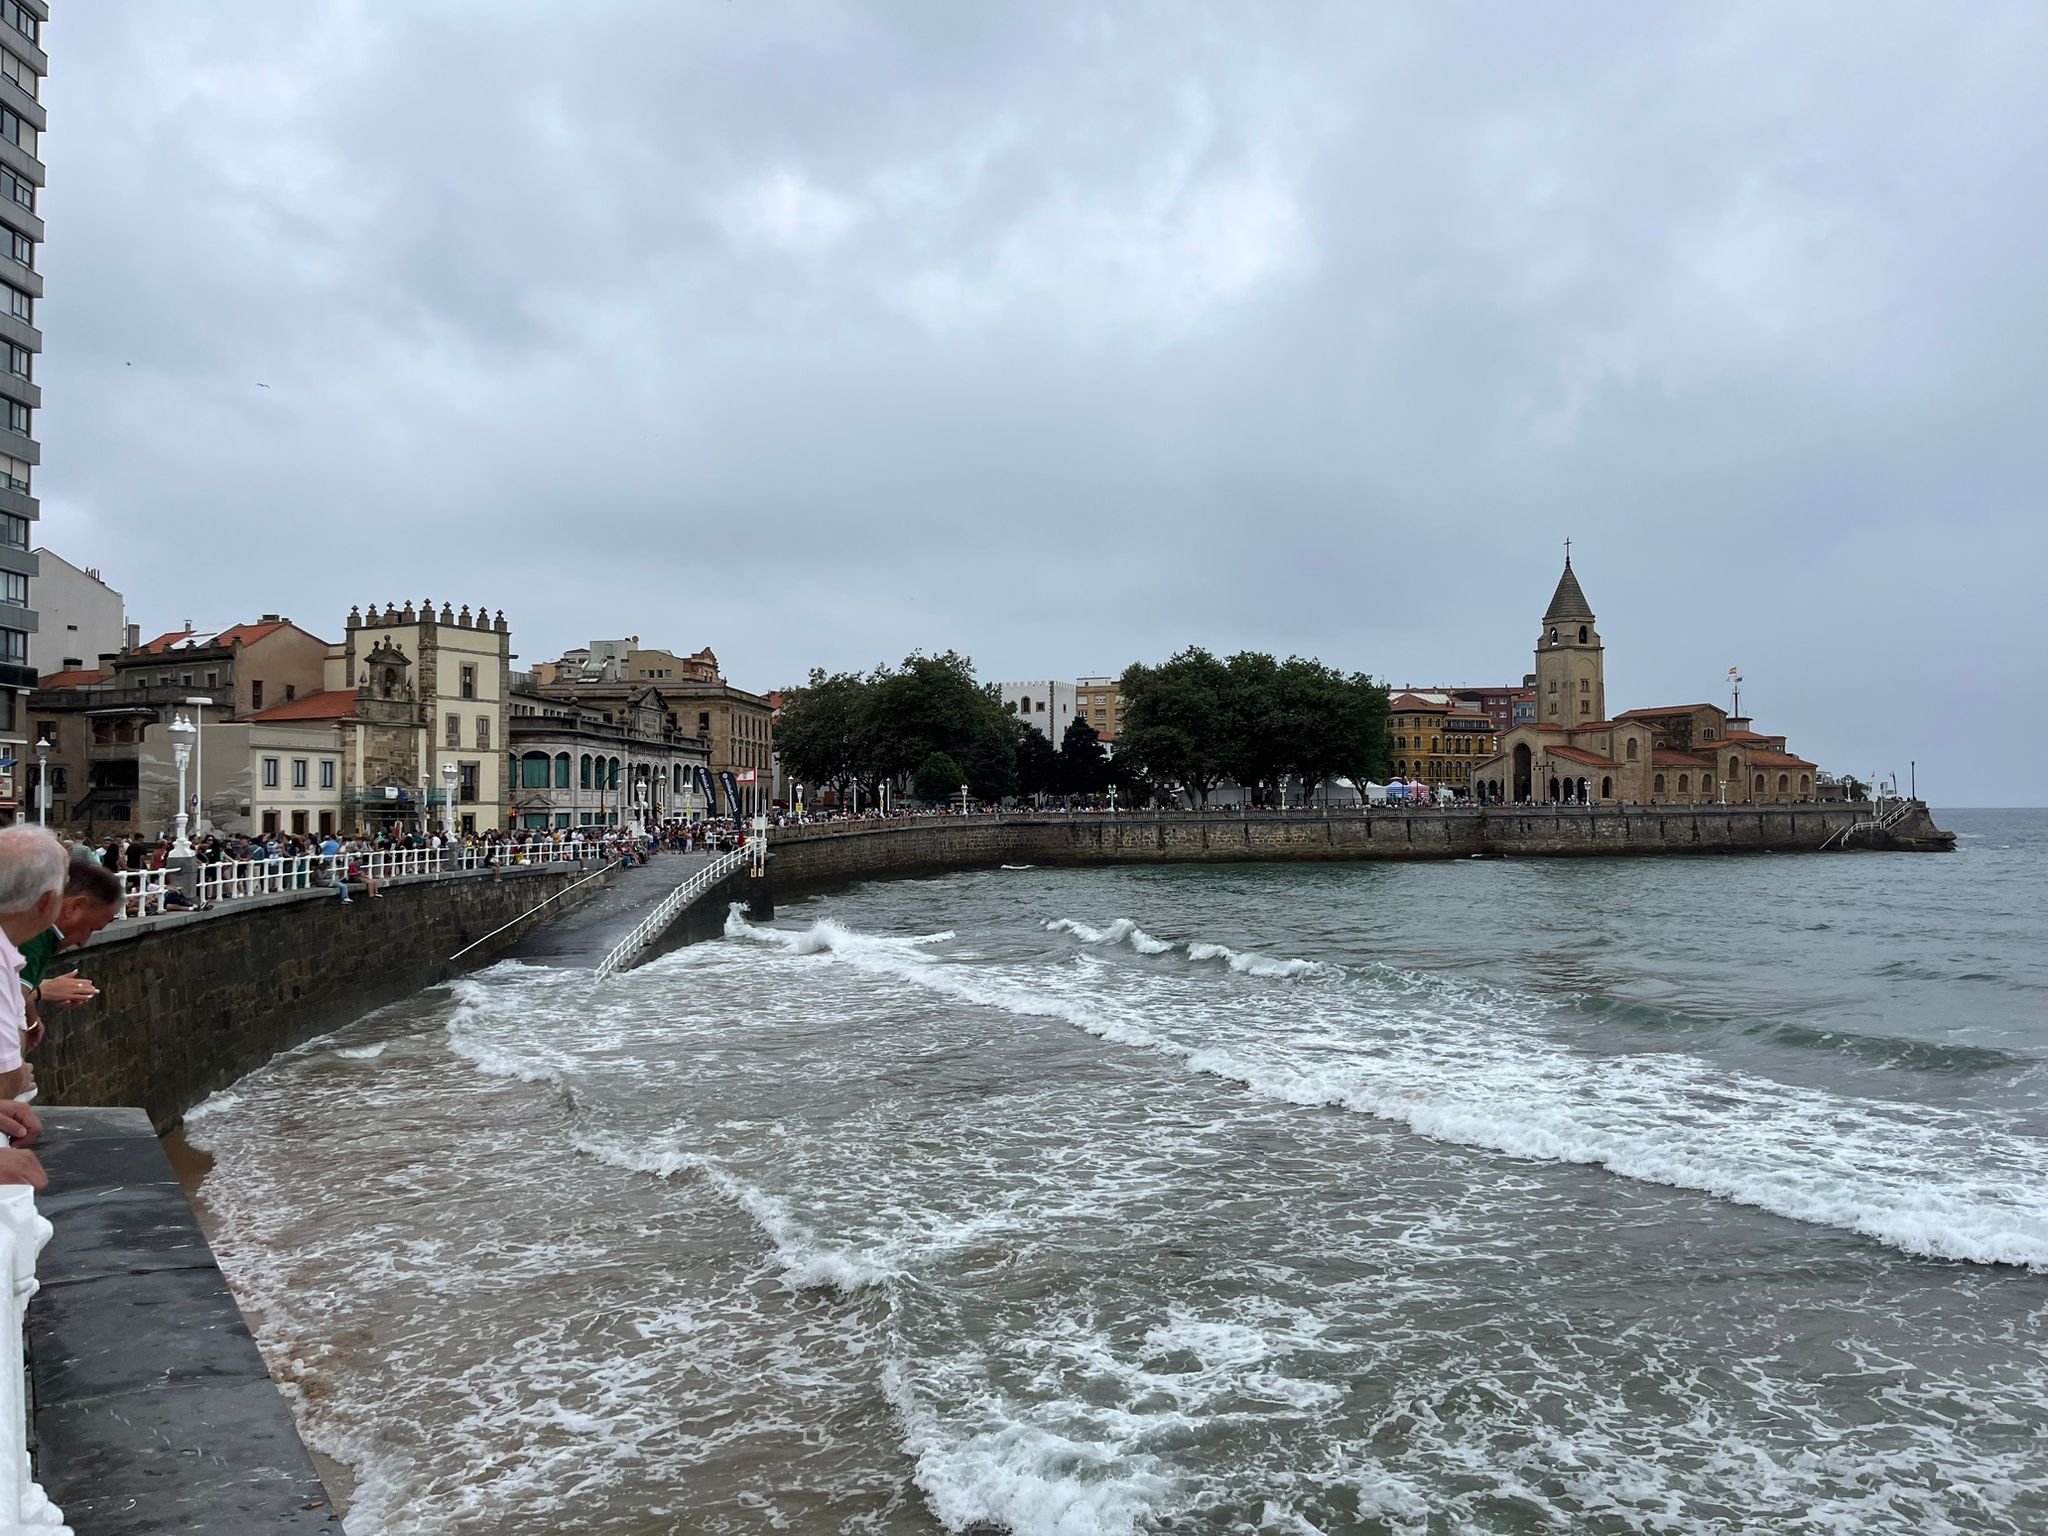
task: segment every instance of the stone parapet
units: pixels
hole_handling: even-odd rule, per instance
[[[160,1133],[176,1126],[186,1110],[277,1054],[491,958],[531,929],[603,889],[613,871],[514,867],[503,871],[392,885],[380,899],[341,904],[331,889],[285,894],[215,912],[117,926],[59,961],[59,970],[75,965],[101,989],[99,999],[75,1010],[52,1010],[48,1040],[34,1056],[41,1103],[140,1106]],[[457,963],[450,957],[503,926],[502,930]]]
[[[769,835],[776,891],[850,880],[1012,864],[1069,865],[1444,859],[1478,857],[1548,857],[1812,851],[1870,814],[1868,807],[1848,805],[1685,807],[1568,807],[1305,813],[1024,814],[926,818],[779,829]],[[1924,838],[1901,847],[1936,846]]]

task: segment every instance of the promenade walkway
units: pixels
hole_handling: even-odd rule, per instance
[[[499,957],[564,969],[593,969],[646,917],[650,909],[711,860],[710,854],[658,854],[651,862],[617,873],[601,893],[552,921],[539,926]]]

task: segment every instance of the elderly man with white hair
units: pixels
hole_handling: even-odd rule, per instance
[[[40,1134],[40,1122],[19,1096],[34,1090],[33,1074],[23,1061],[21,1042],[27,1019],[19,981],[23,958],[18,946],[49,928],[60,905],[69,862],[62,845],[44,829],[20,824],[0,830],[0,1102],[0,1116],[0,1131],[13,1145],[0,1152],[0,1182],[25,1182],[41,1188],[44,1180],[38,1159],[21,1149]]]

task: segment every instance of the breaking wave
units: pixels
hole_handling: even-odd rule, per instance
[[[1099,929],[1073,919],[1057,918],[1043,922],[1045,931],[1068,934],[1085,944],[1101,946],[1126,945],[1142,955],[1153,956],[1179,951],[1195,963],[1219,961],[1238,974],[1275,979],[1296,979],[1340,972],[1342,968],[1301,958],[1276,958],[1255,952],[1237,950],[1217,942],[1193,941],[1179,944],[1154,938],[1130,919],[1119,919]]]
[[[726,934],[798,955],[820,955],[967,1003],[1068,1024],[1104,1040],[1176,1058],[1191,1070],[1238,1083],[1264,1098],[1302,1107],[1334,1107],[1398,1123],[1432,1139],[1538,1160],[1592,1165],[1644,1183],[1695,1190],[1805,1223],[1851,1231],[1919,1256],[2048,1270],[2048,1217],[2035,1174],[2048,1150],[2033,1138],[1977,1131],[1934,1110],[1846,1098],[1719,1070],[1680,1053],[1603,1057],[1570,1050],[1530,1027],[1526,1017],[1477,991],[1442,1003],[1356,976],[1349,987],[1317,990],[1280,1018],[1208,1027],[1171,982],[1124,990],[1106,1007],[1091,985],[1012,968],[950,962],[908,941],[863,934],[827,919],[800,930],[757,927],[735,913]],[[1143,931],[1098,929],[1102,943],[1129,943]]]

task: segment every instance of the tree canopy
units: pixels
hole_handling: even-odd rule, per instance
[[[1117,744],[1116,768],[1156,787],[1178,787],[1202,807],[1218,783],[1234,780],[1261,798],[1278,795],[1287,783],[1299,780],[1304,796],[1330,777],[1343,776],[1360,783],[1387,771],[1387,689],[1363,674],[1343,674],[1319,661],[1292,656],[1283,663],[1264,653],[1242,652],[1222,662],[1200,647],[1190,647],[1159,666],[1133,666],[1123,675],[1124,723]]]
[[[788,690],[776,730],[777,749],[790,779],[848,792],[856,783],[869,789],[886,781],[901,791],[937,756],[950,761],[953,776],[943,798],[955,797],[963,781],[978,798],[998,800],[1016,793],[1016,722],[1005,716],[994,689],[976,681],[970,659],[950,650],[939,655],[912,654],[897,669],[882,665],[868,674],[813,672],[807,687]]]

